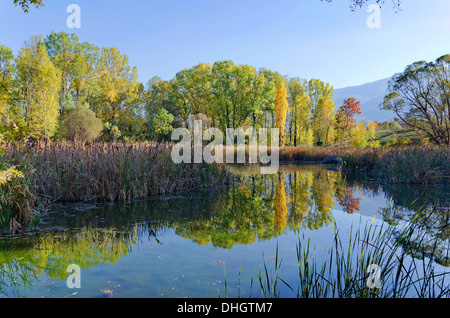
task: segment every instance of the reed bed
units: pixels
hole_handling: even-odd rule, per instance
[[[282,260],[278,255],[278,245],[272,270],[265,263],[262,270],[257,271],[257,280],[262,297],[267,298],[292,297],[301,298],[450,298],[450,273],[446,270],[437,270],[435,266],[435,256],[439,256],[438,249],[439,239],[435,238],[432,244],[433,253],[419,253],[421,245],[429,246],[430,238],[418,231],[421,219],[432,217],[429,212],[422,210],[400,227],[392,225],[386,226],[375,226],[373,221],[356,230],[352,229],[348,238],[342,238],[335,223],[334,239],[327,256],[322,262],[317,260],[309,239],[299,232],[296,252],[298,265],[298,282],[286,282],[282,277]],[[293,294],[281,295],[281,289],[283,285]],[[253,290],[253,275],[249,288]]]
[[[342,171],[352,173],[366,173],[372,177],[386,183],[411,184],[450,184],[450,147],[446,146],[427,145],[425,146],[387,147],[375,148],[362,148],[364,149],[353,148],[319,147],[303,148],[284,147],[280,148],[280,162],[315,163],[319,163],[326,158],[330,156],[336,156],[342,158],[343,162]]]
[[[383,182],[387,183],[410,184],[450,184],[450,146],[425,145],[423,146],[385,147],[376,148],[314,147],[279,147],[279,162],[284,163],[307,164],[319,164],[328,157],[340,157],[343,162],[341,169],[344,172],[354,174],[364,174],[372,179],[378,179]],[[249,164],[249,149],[247,145],[245,149],[245,164]],[[237,158],[237,147],[235,147],[235,158]]]
[[[280,147],[279,150],[280,157],[280,161],[287,162],[312,163],[316,163],[321,161],[331,156],[340,156],[349,152],[354,151],[354,149],[335,147]]]
[[[174,164],[171,158],[172,145],[168,143],[145,142],[135,143],[82,143],[61,141],[61,142],[38,143],[18,146],[10,144],[6,146],[6,152],[2,160],[9,162],[22,169],[28,184],[30,195],[26,197],[16,197],[17,200],[24,201],[28,198],[36,200],[36,205],[46,205],[56,202],[78,202],[82,201],[103,202],[123,202],[173,194],[180,191],[186,191],[203,187],[212,187],[222,184],[226,174],[224,167],[216,164]]]
[[[381,176],[383,180],[389,183],[435,184],[450,184],[450,146],[428,146],[405,147],[395,148],[389,148],[383,152],[380,160],[377,160],[374,170],[377,174]]]

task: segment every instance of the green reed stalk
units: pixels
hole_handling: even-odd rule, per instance
[[[352,226],[348,243],[344,244],[335,223],[334,232],[334,239],[326,259],[320,265],[311,253],[310,239],[299,235],[297,248],[298,278],[297,286],[287,282],[279,276],[281,263],[278,259],[278,245],[274,270],[270,271],[264,262],[264,270],[257,272],[262,296],[268,298],[276,298],[281,296],[277,286],[279,280],[298,298],[383,298],[428,297],[433,298],[450,297],[449,271],[439,273],[435,271],[434,254],[438,245],[436,241],[431,252],[427,257],[423,255],[418,258],[414,254],[414,248],[424,243],[424,236],[417,236],[416,231],[420,220],[430,216],[428,211],[422,209],[401,229],[392,225],[375,226],[374,222],[375,218],[363,228],[355,232]]]

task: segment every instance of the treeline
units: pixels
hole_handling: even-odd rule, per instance
[[[177,127],[192,127],[193,120],[202,120],[206,127],[215,127],[224,131],[228,128],[280,128],[280,145],[300,146],[325,145],[343,141],[351,141],[357,146],[366,146],[374,135],[370,132],[376,127],[375,123],[370,123],[366,126],[362,123],[356,123],[354,116],[361,112],[359,102],[349,98],[337,111],[333,98],[334,89],[331,85],[317,79],[306,80],[299,78],[289,78],[269,69],[260,69],[247,65],[236,65],[231,61],[217,61],[213,65],[201,63],[189,69],[185,69],[177,73],[174,78],[168,81],[155,77],[148,82],[145,106],[150,132],[157,132],[152,138],[168,138],[168,133]],[[352,107],[346,107],[349,102]]]
[[[360,102],[350,97],[337,106],[333,101],[334,90],[331,85],[317,79],[290,78],[268,69],[260,69],[247,65],[236,65],[231,61],[217,61],[213,65],[202,63],[180,71],[169,81],[155,76],[145,84],[139,82],[137,68],[130,66],[128,58],[116,48],[100,48],[93,44],[80,41],[77,35],[53,32],[46,37],[33,37],[15,57],[9,48],[0,45],[0,139],[17,140],[31,139],[35,140],[50,139],[91,140],[100,138],[104,141],[124,140],[129,141],[156,140],[169,140],[173,129],[179,127],[192,127],[193,120],[202,120],[206,127],[216,127],[224,131],[228,128],[280,128],[280,145],[291,146],[304,146],[337,144],[362,148],[367,146],[378,147],[374,132],[381,127],[375,122],[357,122],[354,116],[361,113]],[[448,129],[448,120],[445,116],[437,123],[431,122],[435,117],[432,113],[430,119],[433,129],[443,136],[438,141],[447,141],[441,128]],[[384,105],[396,111],[400,95],[391,95]],[[416,131],[427,126],[423,119],[408,122]],[[403,118],[419,118],[420,114],[411,112]],[[448,114],[448,106],[443,105],[444,115]],[[395,90],[400,85],[391,85]],[[439,102],[432,110],[438,109]]]
[[[46,37],[34,37],[26,43],[16,57],[9,48],[0,45],[0,131],[2,139],[16,140],[67,139],[92,140],[100,137],[105,141],[121,139],[128,140],[168,140],[173,129],[179,127],[189,127],[193,120],[200,119],[208,126],[222,129],[242,127],[266,128],[277,127],[281,129],[282,144],[294,145],[325,145],[341,139],[353,126],[352,113],[346,113],[344,117],[336,115],[333,99],[333,88],[328,84],[316,79],[307,81],[299,78],[288,78],[268,69],[257,69],[248,65],[236,65],[231,61],[219,61],[211,65],[202,63],[191,68],[178,72],[172,80],[165,81],[157,77],[150,79],[146,85],[138,81],[137,68],[129,65],[129,59],[116,48],[100,48],[90,43],[82,43],[76,35],[53,32]]]
[[[89,43],[81,43],[76,36],[63,33],[52,33],[45,38],[36,36],[27,42],[15,58],[10,49],[2,46],[0,48],[0,110],[2,114],[0,125],[4,137],[11,139],[24,139],[77,138],[94,139],[102,134],[104,138],[118,138],[120,134],[119,126],[130,136],[138,133],[140,106],[144,89],[137,79],[137,69],[130,66],[127,57],[116,48],[101,48]]]

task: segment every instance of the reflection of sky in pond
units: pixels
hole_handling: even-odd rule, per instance
[[[79,204],[75,206],[58,206],[42,220],[40,232],[30,236],[0,240],[0,261],[2,265],[0,292],[3,297],[101,297],[112,291],[113,297],[200,297],[237,296],[239,291],[242,297],[261,297],[256,272],[263,270],[264,262],[270,270],[274,264],[277,246],[282,263],[280,275],[284,280],[293,284],[298,280],[298,264],[296,256],[296,247],[300,237],[310,238],[317,262],[325,259],[334,237],[334,222],[344,239],[350,235],[350,230],[365,226],[376,215],[375,225],[379,225],[386,220],[393,223],[410,216],[422,206],[438,206],[438,219],[433,219],[434,224],[442,224],[439,232],[447,250],[449,231],[447,224],[449,209],[450,187],[418,187],[394,186],[354,182],[337,172],[315,167],[283,167],[278,175],[268,176],[255,175],[246,171],[235,171],[234,183],[221,189],[193,192],[188,194],[121,205],[109,204]],[[66,287],[67,266],[71,264],[81,265],[81,289],[70,289]],[[285,285],[279,284],[282,295],[288,297],[293,295]],[[431,231],[433,227],[425,223],[424,228]],[[253,274],[253,290],[250,289]],[[225,272],[227,285],[225,289]]]

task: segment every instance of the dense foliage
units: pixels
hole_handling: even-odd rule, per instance
[[[366,147],[378,147],[377,132],[386,126],[375,122],[358,122],[357,117],[364,107],[360,102],[350,96],[338,106],[333,101],[334,88],[330,85],[318,79],[290,78],[272,70],[245,65],[236,65],[231,60],[219,61],[212,64],[202,63],[180,71],[169,81],[154,77],[145,84],[139,82],[137,68],[130,65],[128,57],[115,48],[100,48],[91,43],[83,42],[74,34],[52,32],[48,37],[33,37],[15,57],[11,49],[0,45],[0,139],[23,140],[75,139],[72,132],[77,131],[77,139],[91,140],[99,138],[104,141],[117,140],[131,141],[154,140],[170,140],[170,133],[177,127],[193,128],[193,119],[202,120],[206,126],[218,128],[225,132],[227,128],[280,128],[280,144],[286,146],[323,146],[337,144],[341,146]],[[416,131],[423,140],[443,144],[449,144],[449,116],[448,56],[443,56],[434,63],[419,62],[409,66],[405,73],[394,76],[390,86],[391,94],[386,97],[384,107],[396,113],[403,128]],[[412,143],[411,139],[399,145]],[[68,117],[73,117],[69,126]]]

